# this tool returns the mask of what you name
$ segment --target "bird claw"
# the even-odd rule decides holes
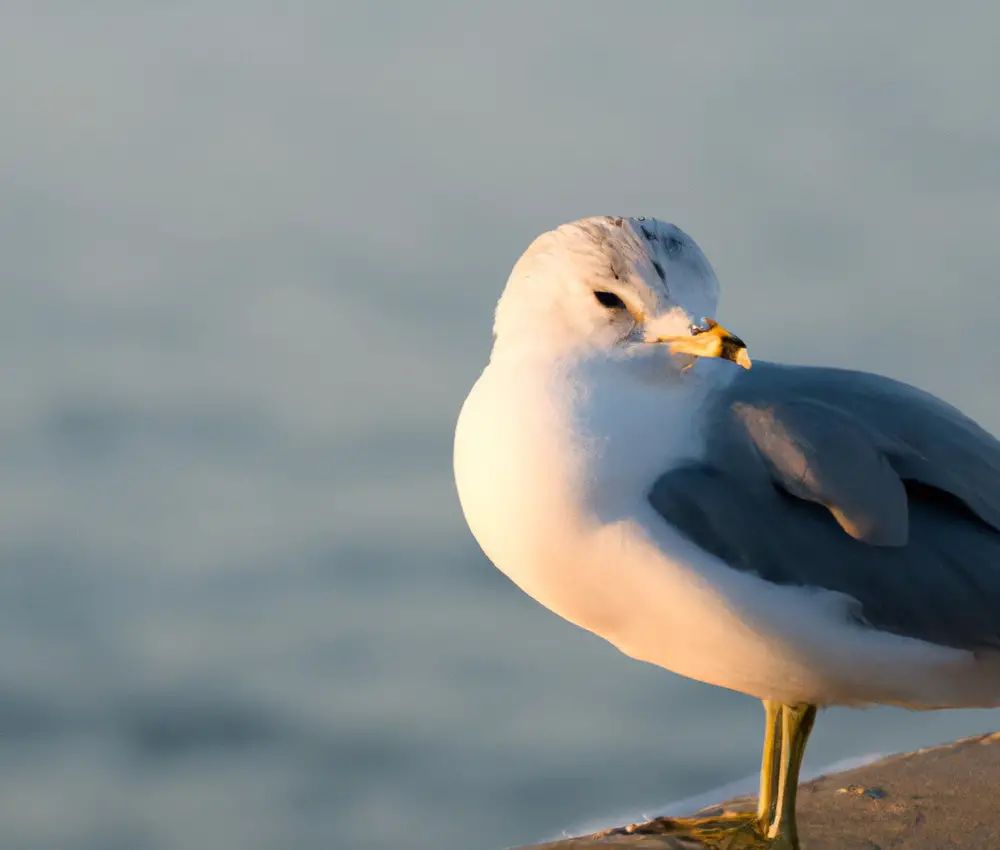
[[[767,838],[762,831],[757,815],[750,812],[726,812],[706,817],[677,818],[661,817],[648,821],[607,830],[597,834],[601,836],[622,835],[667,835],[684,840],[689,840],[712,850],[798,850],[798,844],[792,842],[785,836]]]

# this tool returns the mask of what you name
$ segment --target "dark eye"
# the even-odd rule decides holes
[[[609,291],[594,291],[595,297],[600,304],[606,308],[611,309],[624,309],[626,306],[622,299],[617,295]]]

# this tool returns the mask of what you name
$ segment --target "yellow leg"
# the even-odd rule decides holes
[[[796,797],[800,770],[808,738],[814,723],[817,711],[816,706],[805,704],[781,706],[781,761],[778,779],[777,797],[773,807],[773,814],[765,834],[773,850],[798,850],[799,846],[795,812]]]
[[[778,766],[781,748],[781,728],[782,708],[781,704],[768,700],[764,700],[765,717],[765,732],[760,775],[760,788],[758,801],[757,818],[762,830],[766,830],[774,816],[775,797],[778,783]]]
[[[772,701],[764,701],[765,717],[765,730],[760,779],[760,795],[756,812],[728,812],[706,817],[672,818],[659,818],[649,822],[608,831],[612,833],[649,834],[670,834],[698,839],[706,846],[723,850],[767,847],[769,843],[765,837],[775,816],[777,794],[779,789],[783,731],[783,705]]]
[[[795,816],[796,791],[803,754],[816,714],[816,706],[802,704],[791,706],[764,700],[766,720],[760,782],[760,794],[756,812],[729,812],[707,817],[683,818],[658,818],[647,823],[609,830],[605,834],[669,834],[697,839],[707,847],[723,850],[799,850]]]

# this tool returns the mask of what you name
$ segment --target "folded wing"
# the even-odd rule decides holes
[[[1000,442],[957,410],[925,392],[886,378],[861,372],[757,363],[752,371],[740,374],[709,411],[706,457],[702,461],[666,472],[652,486],[648,499],[659,514],[689,538],[736,569],[750,571],[773,583],[822,587],[857,599],[856,616],[872,627],[949,646],[967,648],[1000,646]]]

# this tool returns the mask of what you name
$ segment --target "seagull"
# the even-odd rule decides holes
[[[751,362],[745,343],[717,322],[719,281],[699,246],[678,227],[655,219],[602,216],[574,221],[538,237],[517,261],[495,310],[493,347],[488,363],[464,403],[455,429],[454,472],[464,517],[488,559],[526,593],[563,618],[604,638],[626,655],[690,678],[751,695],[764,702],[765,736],[757,811],[661,821],[660,827],[711,845],[796,850],[795,791],[806,743],[819,707],[885,704],[916,709],[1000,706],[1000,442],[952,406],[912,386],[863,371]]]

